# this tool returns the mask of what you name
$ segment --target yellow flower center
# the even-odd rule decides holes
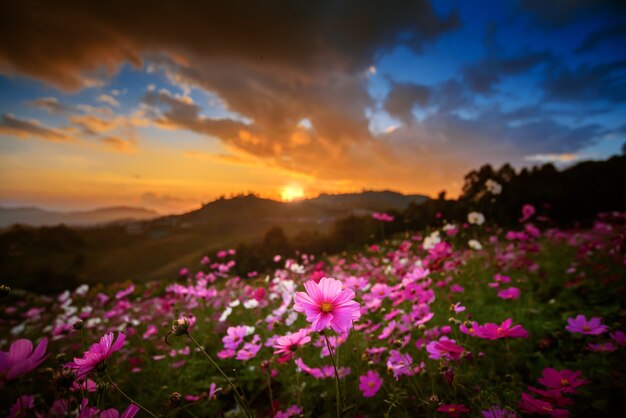
[[[583,330],[587,332],[590,331],[590,327],[588,325],[584,325],[586,326],[583,326]]]
[[[497,330],[497,334],[498,336],[502,336],[503,334],[502,328],[500,327],[498,327]]]
[[[551,411],[553,410],[551,406],[550,405],[546,405],[541,408],[546,411]]]
[[[367,383],[367,386],[371,388],[373,388],[375,385],[376,384],[372,381],[371,381]]]
[[[560,383],[561,383],[562,386],[567,386],[569,385],[569,381],[566,379],[561,379]]]
[[[455,412],[456,410],[456,408],[452,407],[451,406],[448,410],[448,412]]]
[[[331,312],[333,307],[331,303],[329,302],[323,302],[320,308],[322,312],[327,313]]]

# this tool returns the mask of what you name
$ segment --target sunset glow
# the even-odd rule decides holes
[[[281,197],[282,201],[286,202],[290,202],[296,200],[304,198],[304,192],[301,188],[294,186],[290,186],[283,188],[281,192]]]

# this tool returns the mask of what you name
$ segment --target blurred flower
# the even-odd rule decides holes
[[[492,179],[488,179],[485,183],[485,186],[488,192],[494,195],[499,195],[502,191],[502,186],[498,183]]]
[[[518,416],[514,412],[504,409],[498,406],[493,406],[487,410],[480,411],[485,418],[515,418]]]
[[[468,246],[472,249],[478,251],[482,250],[482,244],[477,240],[473,239],[468,241]]]
[[[578,387],[589,383],[586,379],[582,378],[582,373],[579,371],[564,370],[558,371],[553,368],[545,368],[542,373],[542,376],[537,379],[539,383],[550,389],[556,389],[565,393],[576,393],[575,389]]]
[[[359,387],[363,394],[363,397],[367,398],[374,397],[379,390],[383,383],[383,380],[377,372],[370,370],[365,374],[359,377],[360,384]]]
[[[13,342],[10,347],[8,352],[0,351],[0,380],[4,380],[9,381],[28,373],[38,367],[46,358],[45,352],[47,347],[48,339],[44,337],[33,351],[33,343],[26,339],[19,339]]]
[[[522,209],[522,216],[519,220],[519,222],[524,222],[534,215],[536,212],[535,207],[529,204],[525,204]]]
[[[573,333],[578,333],[590,335],[598,335],[603,333],[609,330],[607,326],[601,324],[601,318],[597,317],[594,317],[589,320],[587,320],[585,316],[581,314],[576,316],[575,318],[567,318],[568,325],[564,328]]]
[[[569,411],[562,409],[555,409],[551,403],[536,399],[527,393],[522,393],[522,399],[520,403],[520,408],[523,412],[527,413],[536,414],[549,415],[553,417],[562,418],[569,417]]]
[[[506,299],[510,299],[515,300],[519,298],[520,294],[520,289],[515,287],[511,287],[500,291],[497,295],[499,298]]]
[[[461,414],[470,412],[468,408],[463,404],[443,404],[438,407],[436,411],[446,413],[452,417],[457,417]]]
[[[27,412],[35,407],[35,396],[31,395],[21,395],[16,401],[14,405],[10,408],[8,417],[13,418],[31,416],[31,413]]]
[[[355,296],[354,291],[347,289],[342,290],[342,286],[340,281],[335,279],[325,277],[320,280],[319,285],[312,280],[307,281],[304,285],[307,292],[296,292],[294,310],[298,312],[304,312],[307,317],[307,321],[311,322],[313,331],[322,331],[330,326],[337,332],[342,332],[352,327],[352,322],[359,319],[361,315],[360,312],[359,304],[353,300]]]
[[[510,318],[504,321],[499,325],[492,323],[488,323],[484,324],[481,328],[480,337],[488,339],[513,338],[528,338],[528,333],[520,324],[512,326],[512,319]]]
[[[485,218],[483,214],[478,212],[470,212],[467,217],[468,221],[470,224],[481,225],[485,222]]]

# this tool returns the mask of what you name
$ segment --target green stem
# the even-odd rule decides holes
[[[154,418],[158,418],[157,415],[156,415],[131,398],[116,385],[105,369],[104,373],[113,387],[129,401],[134,404]]]
[[[238,402],[241,406],[245,413],[248,418],[253,418],[251,413],[244,402],[242,397],[236,387],[231,380],[219,366],[212,358],[197,341],[190,333],[186,333],[193,342],[207,358],[211,363],[220,373],[225,379],[232,389]]]
[[[195,415],[190,411],[186,408],[184,404],[181,404],[182,409],[193,418],[199,418]]]
[[[342,416],[342,412],[343,396],[341,391],[341,387],[339,381],[338,371],[334,356],[333,355],[330,342],[325,332],[324,335],[331,359],[335,373],[336,388],[337,408],[337,417],[339,418]]]

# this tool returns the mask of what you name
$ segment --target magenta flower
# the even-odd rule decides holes
[[[504,409],[498,406],[493,406],[486,410],[481,411],[482,415],[486,418],[515,418],[518,416],[514,412]]]
[[[538,378],[538,382],[549,389],[556,389],[565,393],[576,393],[576,388],[589,383],[586,379],[582,378],[582,375],[580,371],[563,370],[559,371],[553,368],[545,368],[542,373],[542,376]]]
[[[426,349],[429,353],[429,357],[433,359],[447,358],[448,359],[455,360],[459,359],[463,355],[464,349],[463,347],[456,344],[454,340],[449,339],[446,337],[441,337],[440,341],[432,341],[427,345]]]
[[[227,335],[222,338],[225,349],[236,350],[243,341],[247,334],[247,330],[246,326],[238,326],[234,327],[229,327],[227,330]]]
[[[370,370],[366,374],[359,377],[360,384],[359,387],[363,394],[363,397],[369,398],[370,397],[374,397],[379,390],[383,383],[383,379],[380,377],[379,373]]]
[[[274,354],[279,356],[278,361],[279,363],[287,361],[295,356],[295,352],[298,348],[311,341],[311,339],[308,335],[308,330],[304,329],[300,329],[299,331],[278,338],[273,345],[274,350],[275,348]]]
[[[626,334],[623,332],[619,330],[609,334],[611,338],[617,344],[620,346],[626,346]]]
[[[437,409],[438,412],[442,412],[447,414],[451,416],[452,417],[457,417],[461,414],[470,412],[468,408],[463,404],[458,405],[456,404],[442,404],[444,405],[440,405]]]
[[[44,361],[47,356],[45,354],[48,342],[46,338],[43,338],[34,350],[31,341],[24,339],[19,339],[13,342],[10,347],[8,352],[0,351],[0,380],[4,380],[9,381],[28,373],[38,367]]]
[[[74,361],[67,364],[66,366],[75,370],[77,374],[77,379],[81,379],[103,362],[111,356],[113,352],[118,351],[124,344],[126,336],[122,333],[118,333],[117,339],[114,340],[114,333],[108,333],[102,337],[98,343],[95,343],[85,352],[81,358],[74,358]]]
[[[520,324],[512,326],[512,319],[510,318],[504,321],[499,325],[492,323],[487,323],[481,327],[480,337],[488,339],[515,338],[528,338],[528,333]]]
[[[100,418],[132,418],[139,412],[140,408],[132,402],[121,414],[115,409],[113,408],[102,411],[99,413]]]
[[[555,409],[551,403],[536,399],[527,393],[522,393],[522,399],[520,403],[520,408],[522,412],[533,414],[537,414],[548,415],[554,417],[560,418],[564,418],[569,416],[569,411],[562,409]]]
[[[519,220],[520,222],[524,222],[533,216],[536,212],[536,211],[535,207],[529,204],[525,204],[522,209],[522,216]]]
[[[344,332],[352,327],[352,323],[361,317],[359,304],[353,300],[355,296],[354,290],[346,289],[342,289],[342,285],[340,281],[332,278],[323,277],[318,284],[311,280],[307,281],[304,285],[307,292],[296,292],[294,310],[298,312],[305,312],[308,321],[312,323],[312,330],[316,332],[330,327],[338,333]]]
[[[617,350],[617,346],[610,342],[606,342],[602,343],[588,343],[586,347],[590,350],[592,351],[599,352],[612,352]]]
[[[35,395],[23,395],[18,398],[13,406],[9,409],[9,413],[8,418],[13,418],[30,416],[29,414],[29,410],[35,407]]]
[[[520,289],[515,287],[511,287],[500,291],[497,295],[499,298],[506,299],[515,300],[519,298],[520,294]]]
[[[607,326],[601,324],[601,318],[597,317],[594,317],[589,320],[587,320],[585,316],[581,314],[576,316],[575,318],[567,318],[568,325],[564,328],[572,333],[578,333],[590,335],[598,335],[603,333],[609,330]]]

